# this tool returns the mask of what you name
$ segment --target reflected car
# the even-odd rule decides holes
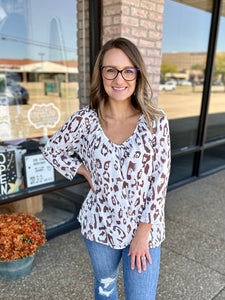
[[[20,104],[20,96],[19,92],[11,88],[10,86],[6,86],[5,95],[7,97],[8,101],[8,105],[15,105]]]
[[[160,83],[159,87],[159,91],[172,91],[176,89],[176,83],[173,81],[168,81],[164,83]]]
[[[14,80],[7,78],[7,83],[5,93],[8,98],[9,105],[17,105],[28,104],[29,96],[29,94],[27,90],[23,87],[14,81]]]
[[[180,85],[185,86],[192,86],[192,82],[187,80],[181,80],[180,83]]]
[[[217,86],[224,86],[224,83],[222,81],[216,80],[212,82],[212,85]]]
[[[22,98],[22,104],[28,104],[29,97],[29,93],[28,92],[24,87],[20,86],[20,90]]]

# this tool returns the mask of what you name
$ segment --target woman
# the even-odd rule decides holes
[[[61,128],[48,142],[44,149],[43,154],[52,165],[68,179],[72,179],[76,173],[81,174],[87,179],[91,188],[83,204],[78,218],[81,225],[81,231],[89,253],[93,268],[95,280],[95,299],[118,299],[116,285],[120,262],[122,258],[125,293],[127,300],[147,300],[155,299],[158,278],[160,259],[160,246],[165,237],[164,214],[164,207],[170,167],[170,144],[168,122],[164,113],[153,105],[151,101],[151,91],[147,78],[146,69],[142,58],[136,46],[124,37],[109,41],[104,45],[98,56],[94,69],[90,97],[90,106],[84,108],[73,114]],[[73,152],[77,153],[81,160],[69,155]]]

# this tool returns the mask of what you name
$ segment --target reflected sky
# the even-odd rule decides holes
[[[163,27],[163,46],[162,50],[164,53],[173,52],[199,52],[207,50],[210,27],[211,17],[211,13],[195,8],[173,1],[169,0],[165,0],[164,14]],[[218,51],[225,51],[225,44],[223,39],[219,38],[218,41]],[[223,16],[220,23],[221,28],[225,28],[225,21]]]
[[[0,58],[23,59],[27,58],[35,60],[77,60],[77,46],[76,1],[72,0],[67,0],[63,1],[59,0],[16,0],[12,1],[0,1]]]

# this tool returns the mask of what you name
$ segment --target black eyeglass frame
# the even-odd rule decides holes
[[[109,79],[104,76],[105,79],[108,80],[112,80],[116,79],[119,73],[121,73],[122,78],[127,81],[132,81],[136,79],[138,74],[139,69],[134,67],[127,67],[121,70],[119,70],[116,68],[112,66],[103,66],[100,68],[102,72],[104,68],[111,68],[117,71],[117,73],[114,78],[110,79]],[[131,69],[136,71],[136,75],[134,79],[125,79],[122,72],[127,69]]]

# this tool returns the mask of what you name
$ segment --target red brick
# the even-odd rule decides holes
[[[146,65],[154,65],[154,58],[148,57],[144,59],[146,60],[145,61]]]
[[[113,21],[109,24],[107,25],[111,25],[114,24],[112,25],[121,24],[121,20],[122,16],[120,14],[119,16],[115,16],[113,17]]]
[[[103,7],[103,15],[106,16],[110,16],[119,14],[120,16],[121,12],[121,6],[119,5],[113,5],[109,6]]]
[[[142,56],[145,57],[147,56],[147,52],[146,48],[144,48],[138,47],[139,50]]]
[[[124,17],[122,14],[121,19],[122,24],[135,26],[135,27],[139,26],[139,20],[138,18],[125,16]]]
[[[130,6],[124,5],[122,5],[121,8],[121,13],[124,15],[130,16]]]
[[[110,16],[105,16],[102,18],[102,22],[103,28],[105,26],[109,26],[113,24],[113,18]]]
[[[112,26],[108,27],[105,27],[104,30],[104,35],[112,35],[119,34],[121,31],[121,26]]]
[[[147,51],[147,55],[152,57],[156,57],[161,59],[161,51],[157,49],[153,48],[155,49],[148,49]]]
[[[154,66],[147,66],[147,69],[148,73],[153,74],[157,74],[157,76],[160,72],[160,67]]]
[[[157,7],[157,12],[162,13],[164,12],[164,5],[160,4],[158,4]]]
[[[143,29],[136,28],[132,28],[131,34],[134,36],[142,38],[146,38],[147,36],[147,31]]]
[[[135,44],[136,46],[138,42],[138,39],[132,36],[131,37],[130,35],[129,40]]]
[[[149,12],[149,19],[152,20],[160,22],[164,21],[163,20],[163,14],[162,14],[155,12]]]
[[[132,6],[139,7],[140,5],[141,0],[121,0],[122,4],[129,4],[127,5]]]
[[[152,2],[148,1],[141,1],[140,5],[141,7],[146,9],[147,10],[154,10],[155,12],[157,5],[156,7],[156,3],[155,3],[151,1]]]
[[[149,34],[148,35],[150,39],[158,40],[162,40],[162,33],[157,31],[149,31]]]
[[[162,40],[160,41],[156,41],[155,46],[156,48],[161,49],[162,49]]]
[[[146,29],[153,29],[153,31],[156,27],[156,23],[148,20],[145,20],[141,19],[140,21],[140,25]]]
[[[140,39],[139,42],[138,46],[141,47],[149,48],[153,48],[155,46],[155,42],[154,42],[150,40]]]
[[[131,15],[137,17],[144,18],[148,18],[148,11],[144,9],[137,8],[131,7]]]
[[[130,35],[130,28],[127,26],[121,26],[121,34],[124,35]]]
[[[163,31],[163,24],[161,23],[156,23],[156,30],[161,31]]]
[[[154,77],[151,85],[151,86],[154,91],[157,91],[159,86],[159,84],[158,83],[154,81]],[[154,92],[154,94],[155,94],[155,93]]]

